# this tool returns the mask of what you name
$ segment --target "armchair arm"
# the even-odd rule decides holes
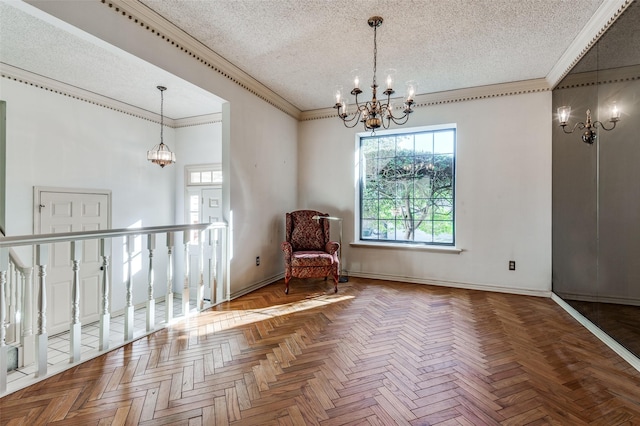
[[[335,254],[338,250],[340,246],[338,242],[332,241],[330,241],[326,243],[325,247],[325,251],[332,255]]]
[[[285,241],[281,243],[281,250],[286,253],[284,254],[289,257],[292,255],[292,246],[290,242],[286,241]]]
[[[287,271],[289,271],[291,267],[293,249],[292,251],[292,245],[287,241],[285,241],[281,243],[281,248],[284,253],[285,269]]]

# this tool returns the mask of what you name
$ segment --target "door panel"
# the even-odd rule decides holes
[[[39,217],[40,233],[55,233],[99,230],[108,228],[109,194],[71,192],[41,191],[39,194],[41,209]],[[72,290],[73,274],[70,249],[72,244],[67,242],[52,244],[47,275],[47,332],[51,335],[67,331],[71,322],[72,306]],[[79,268],[80,298],[80,320],[84,325],[98,320],[101,295],[101,263],[98,240],[93,240],[82,241],[82,257]]]

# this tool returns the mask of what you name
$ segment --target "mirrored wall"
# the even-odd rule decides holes
[[[640,359],[640,2],[636,0],[610,28],[553,91],[553,292]],[[588,138],[580,124],[569,134],[577,123],[587,123],[587,109],[591,114],[592,123],[599,121],[595,140]],[[560,125],[556,108],[570,105],[571,113],[563,130]]]

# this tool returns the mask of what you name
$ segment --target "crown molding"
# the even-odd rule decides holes
[[[420,95],[416,96],[413,108],[418,108],[442,104],[462,102],[481,99],[548,91],[551,89],[546,80],[542,79],[537,79],[514,82],[483,86],[474,87]],[[306,121],[337,117],[336,111],[333,107],[302,112],[300,121]],[[396,98],[398,104],[402,103],[402,98]]]
[[[567,75],[561,82],[561,85],[556,86],[554,90],[591,86],[625,82],[629,81],[640,80],[640,65],[633,65],[631,66],[586,72]]]
[[[213,114],[200,115],[202,116],[189,117],[175,120],[175,128],[179,128],[195,126],[218,123],[222,123],[222,113],[211,113]]]
[[[159,124],[161,122],[161,118],[159,114],[107,97],[37,74],[0,62],[0,78],[4,78],[28,85],[37,88],[114,111]],[[206,115],[176,119],[172,119],[168,117],[164,117],[164,124],[170,128],[177,128],[195,126],[222,122],[222,113],[213,113]]]
[[[160,122],[160,115],[108,97],[89,91],[19,68],[0,62],[0,77],[16,81],[27,85],[46,90],[51,92],[95,105],[142,119],[154,122]],[[175,127],[175,121],[164,116],[164,123],[169,127]]]
[[[105,5],[112,9],[128,21],[140,26],[165,40],[173,46],[209,68],[230,80],[274,107],[298,120],[301,112],[298,108],[267,87],[185,32],[137,0],[99,0]]]
[[[546,79],[550,87],[555,87],[569,72],[591,48],[634,0],[604,0],[596,12],[560,58],[546,77]]]

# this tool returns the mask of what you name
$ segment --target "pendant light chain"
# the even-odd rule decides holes
[[[163,144],[163,136],[164,122],[163,117],[164,119],[163,108],[163,96],[164,90],[162,89],[160,89],[161,95],[161,144]]]

